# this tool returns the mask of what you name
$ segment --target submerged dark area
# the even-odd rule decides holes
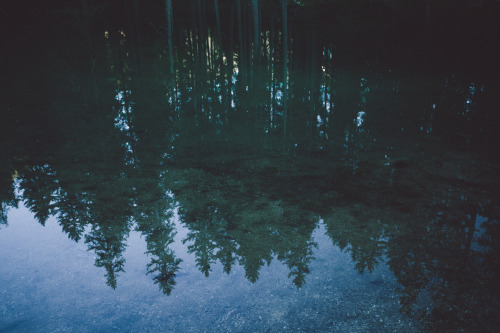
[[[148,1],[48,1],[7,1],[0,4],[0,23],[4,44],[1,49],[0,134],[0,331],[184,331],[455,332],[492,332],[500,329],[499,240],[500,164],[498,35],[500,31],[500,2],[491,0],[441,1],[260,1],[230,0]],[[63,275],[53,274],[58,265],[49,258],[40,265],[37,253],[51,252],[65,266]],[[94,283],[93,268],[86,267],[89,253],[106,290]],[[62,232],[70,243],[55,239]],[[62,253],[52,244],[65,244]],[[31,253],[21,248],[35,245]]]

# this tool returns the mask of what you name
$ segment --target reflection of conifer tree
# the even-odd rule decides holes
[[[94,250],[97,256],[94,264],[98,267],[104,267],[106,271],[105,275],[107,279],[107,283],[106,284],[115,289],[117,285],[117,273],[124,272],[123,267],[125,263],[125,259],[121,256],[125,248],[125,239],[128,233],[128,223],[107,224],[96,224],[92,225],[92,229],[89,234],[85,236],[85,241],[88,245],[88,250]]]
[[[380,221],[375,218],[366,207],[361,207],[357,205],[349,209],[336,209],[332,216],[325,219],[327,233],[335,245],[345,252],[350,252],[356,269],[361,272],[367,270],[371,272],[377,267],[385,252],[385,242],[381,240],[384,231]],[[365,211],[365,214],[361,214],[360,211]]]
[[[175,257],[174,251],[169,249],[169,245],[173,243],[176,232],[173,222],[171,222],[173,200],[164,194],[166,192],[159,187],[160,182],[159,177],[146,180],[145,182],[137,183],[136,202],[137,206],[134,210],[134,218],[138,226],[138,230],[144,235],[147,245],[147,254],[151,257],[151,261],[147,266],[147,274],[153,274],[154,283],[159,285],[161,291],[169,296],[175,285],[175,281],[176,273],[182,260]]]
[[[175,286],[175,278],[181,259],[175,257],[174,251],[169,249],[169,245],[174,241],[175,227],[172,221],[173,199],[166,194],[167,190],[161,175],[169,159],[173,140],[172,131],[172,123],[174,112],[172,102],[175,96],[169,95],[171,100],[167,102],[167,112],[162,108],[157,108],[166,102],[164,97],[156,93],[152,99],[150,91],[151,87],[160,89],[157,82],[146,77],[142,77],[142,84],[149,86],[148,91],[140,86],[135,88],[134,101],[131,111],[134,116],[134,125],[129,134],[135,138],[134,149],[134,160],[130,163],[129,178],[130,184],[129,188],[133,188],[131,195],[134,206],[131,210],[133,219],[137,224],[137,228],[145,237],[147,245],[147,253],[150,257],[150,262],[147,266],[147,274],[153,274],[153,279],[163,293],[169,295]]]
[[[237,244],[232,238],[226,230],[221,230],[221,238],[218,243],[219,249],[217,252],[215,257],[223,264],[223,268],[225,273],[230,274],[232,266],[235,264],[237,259],[235,255],[237,248]]]
[[[467,200],[472,195],[464,190],[451,187],[441,191],[436,186],[435,193],[442,193],[433,199],[433,204],[425,209],[426,213],[420,215],[418,221],[412,220],[391,229],[388,233],[387,251],[388,263],[401,286],[399,290],[402,310],[408,314],[415,315],[422,319],[433,331],[456,330],[460,329],[473,330],[494,327],[499,321],[491,316],[493,309],[498,309],[498,304],[494,304],[490,296],[492,290],[497,290],[497,282],[489,281],[486,271],[487,263],[477,250],[472,250],[470,229],[476,219],[477,205]],[[430,292],[430,302],[422,304],[419,300],[424,291]],[[423,224],[422,220],[430,221]]]
[[[147,266],[148,274],[154,274],[153,279],[155,284],[158,284],[163,293],[170,295],[175,285],[175,281],[176,273],[179,269],[179,265],[182,260],[175,257],[175,252],[167,247],[174,241],[175,231],[173,224],[167,220],[162,221],[154,219],[156,220],[149,220],[147,226],[143,223],[140,228],[146,228],[149,230],[140,230],[146,235],[147,249],[147,254],[151,256],[151,261]]]
[[[244,267],[247,279],[253,282],[257,281],[260,269],[263,265],[271,263],[274,254],[278,254],[278,260],[285,262],[291,270],[290,277],[294,276],[294,283],[298,286],[302,286],[309,271],[308,264],[312,259],[312,248],[315,244],[309,239],[317,219],[308,213],[298,212],[284,202],[271,201],[265,196],[252,192],[259,189],[255,184],[263,183],[259,176],[260,172],[256,172],[243,181],[235,179],[241,170],[225,169],[224,172],[213,173],[200,170],[185,172],[169,172],[174,188],[172,189],[180,203],[180,218],[190,231],[185,242],[191,242],[189,250],[196,255],[198,268],[207,275],[215,262],[219,261],[223,264],[225,273],[229,273],[233,264],[237,261]],[[290,196],[294,192],[298,197],[287,197],[293,202],[301,202],[301,191],[290,191]],[[278,186],[272,196],[278,196],[284,190]],[[221,188],[233,187],[229,198],[226,191],[221,191]],[[282,184],[288,192],[290,184]],[[215,170],[210,164],[205,167],[210,170]],[[251,204],[247,198],[252,198]]]
[[[304,253],[299,253],[295,251],[291,250],[289,256],[285,261],[285,262],[290,270],[288,277],[291,278],[293,277],[293,283],[299,288],[303,286],[305,282],[305,278],[310,271],[308,266],[311,260],[315,259],[312,255],[312,250],[310,247],[306,247]]]
[[[0,205],[0,225],[7,225],[7,212],[9,205],[5,202],[2,201]]]
[[[156,251],[152,252],[148,251],[149,254],[153,254],[156,256],[151,259],[151,263],[148,264],[148,274],[157,273],[153,278],[155,284],[159,284],[160,290],[165,294],[169,296],[175,285],[175,279],[176,273],[179,268],[179,265],[182,260],[175,257],[174,251],[167,249],[160,254]]]
[[[244,267],[245,271],[245,276],[250,282],[254,283],[258,280],[259,276],[259,272],[262,266],[267,263],[268,265],[272,262],[271,252],[267,248],[270,244],[264,240],[258,237],[254,239],[246,242],[241,245],[238,251],[238,255],[240,258],[240,264]],[[251,235],[246,237],[252,237]]]
[[[407,314],[411,314],[415,303],[419,294],[428,282],[428,278],[426,275],[426,266],[418,250],[410,247],[410,243],[406,242],[400,243],[396,240],[395,242],[391,242],[388,251],[389,258],[388,263],[392,269],[401,286],[397,291],[400,295],[401,310]]]
[[[211,266],[216,262],[215,255],[216,244],[214,241],[214,237],[216,234],[216,228],[214,228],[217,222],[215,219],[217,216],[217,211],[213,206],[209,206],[198,212],[205,215],[197,215],[189,224],[190,231],[187,236],[183,241],[183,243],[190,242],[194,242],[188,248],[189,253],[195,253],[196,259],[196,264],[200,271],[208,277],[211,271]]]
[[[173,223],[168,220],[171,219],[171,211],[167,212],[168,206],[157,213],[151,216],[142,215],[138,222],[140,231],[146,236],[147,248],[147,254],[151,256],[151,261],[147,266],[148,274],[154,274],[153,279],[155,284],[158,284],[163,293],[170,295],[175,285],[175,279],[176,273],[179,269],[179,265],[182,260],[175,257],[175,252],[167,247],[174,241],[175,229]]]
[[[7,225],[7,211],[9,207],[13,207],[17,208],[18,200],[15,195],[14,182],[14,176],[7,172],[11,170],[8,168],[3,169],[2,164],[0,161],[0,168],[3,171],[0,171],[0,225]]]
[[[57,201],[57,207],[58,213],[57,215],[58,221],[61,226],[63,231],[67,233],[69,238],[75,241],[79,241],[84,231],[86,225],[91,222],[88,212],[88,206],[87,204],[88,198],[83,194],[66,191],[61,188]]]
[[[34,213],[37,220],[43,225],[44,225],[47,219],[53,212],[52,194],[58,189],[55,174],[47,164],[43,166],[36,166],[22,174],[20,186],[23,191],[23,195],[27,207]]]
[[[307,274],[309,274],[309,263],[315,259],[313,255],[313,248],[317,247],[317,244],[311,240],[311,232],[315,225],[314,223],[310,224],[309,223],[297,228],[288,228],[284,230],[292,229],[290,231],[282,236],[286,239],[281,240],[282,246],[285,250],[285,252],[278,255],[278,259],[286,264],[290,270],[288,277],[293,279],[293,283],[299,288],[304,285]]]
[[[275,227],[279,229],[278,223],[283,222],[283,212],[278,203],[269,202],[264,198],[256,200],[252,205],[244,205],[234,210],[238,212],[234,220],[238,222],[238,227],[234,234],[235,239],[240,245],[236,253],[239,259],[240,264],[244,267],[246,278],[252,283],[258,281],[260,268],[265,264],[269,265],[272,260],[272,256],[273,252],[278,252],[277,248],[286,237],[281,238],[279,243],[275,243],[276,239],[273,235],[273,231]]]
[[[97,267],[104,267],[106,271],[107,284],[113,288],[117,285],[117,273],[122,272],[125,261],[122,255],[125,248],[125,241],[130,229],[131,212],[132,208],[130,182],[124,175],[129,168],[125,165],[123,155],[120,154],[121,146],[116,137],[112,135],[112,140],[108,139],[107,144],[94,144],[95,150],[88,156],[90,161],[82,161],[77,170],[72,173],[68,172],[63,175],[69,179],[76,179],[85,180],[84,184],[73,182],[61,182],[62,186],[67,187],[60,190],[59,204],[61,207],[58,218],[59,222],[65,231],[69,232],[70,238],[77,240],[87,224],[91,224],[91,231],[85,235],[85,242],[88,246],[88,251],[94,251],[97,255],[95,263]],[[113,160],[109,158],[99,163],[94,162],[101,156],[105,155],[121,157]]]
[[[488,331],[487,327],[498,327],[499,321],[492,313],[497,312],[500,308],[498,304],[494,299],[498,299],[498,282],[491,279],[492,275],[490,269],[494,267],[498,268],[498,259],[488,260],[487,252],[495,248],[495,243],[481,244],[481,240],[496,236],[494,230],[488,230],[488,224],[479,227],[482,235],[477,242],[482,248],[471,249],[472,236],[469,229],[475,229],[478,207],[483,205],[475,203],[471,192],[457,186],[457,188],[450,188],[445,192],[444,199],[436,200],[438,209],[430,209],[435,216],[429,225],[430,235],[426,237],[427,244],[431,244],[432,251],[423,251],[423,255],[428,270],[426,275],[434,280],[426,287],[432,291],[432,306],[427,318],[431,326],[437,331],[448,329],[459,330],[475,330],[479,321],[480,331]],[[493,223],[494,226],[498,227],[498,223]]]
[[[352,243],[350,249],[352,256],[353,260],[356,262],[355,267],[358,271],[363,272],[367,269],[371,274],[378,265],[385,251],[384,246],[386,244],[376,239],[371,239],[366,243],[360,244]]]
[[[7,225],[7,213],[8,205],[3,202],[2,201],[0,208],[0,225]]]
[[[190,231],[187,238],[183,240],[184,243],[189,242],[191,243],[188,248],[190,252],[195,254],[198,268],[207,276],[209,275],[212,265],[218,260],[224,265],[224,272],[229,274],[232,266],[236,261],[236,253],[237,243],[232,235],[232,231],[228,221],[229,217],[225,208],[218,208],[214,202],[208,203],[202,198],[184,201],[183,198],[199,198],[199,193],[195,187],[189,187],[188,191],[194,190],[194,193],[190,192],[188,193],[182,192],[176,197],[180,202],[179,216],[181,220]],[[219,202],[218,197],[217,185],[204,184],[200,182],[201,186],[207,190],[211,189],[217,193],[214,193],[214,201]],[[193,173],[193,176],[198,177],[198,173]],[[205,181],[210,177],[204,177]],[[224,207],[221,203],[218,207]]]

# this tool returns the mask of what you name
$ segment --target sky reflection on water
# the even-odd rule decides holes
[[[394,290],[397,284],[393,275],[384,264],[371,274],[361,274],[354,269],[350,257],[331,244],[331,240],[325,236],[325,228],[321,223],[313,235],[318,248],[314,250],[315,261],[311,263],[308,283],[301,289],[294,288],[285,265],[274,259],[270,266],[263,267],[258,281],[250,284],[241,266],[235,266],[229,275],[222,272],[222,265],[216,265],[208,279],[197,269],[194,256],[188,254],[187,245],[181,242],[188,235],[180,223],[172,248],[182,260],[175,290],[169,298],[161,295],[146,274],[147,261],[145,240],[136,232],[131,232],[127,240],[125,273],[120,276],[116,291],[107,287],[101,271],[94,266],[94,257],[82,243],[75,243],[64,236],[54,219],[49,219],[44,227],[40,226],[25,207],[9,213],[10,226],[0,234],[4,272],[1,285],[3,329],[7,331],[35,331],[74,330],[83,331],[104,330],[189,332],[194,331],[259,331],[268,329],[284,331],[300,330],[362,330],[375,326],[385,330],[416,330],[415,323],[405,318],[399,311],[398,297]]]

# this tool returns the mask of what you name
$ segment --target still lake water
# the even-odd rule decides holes
[[[232,22],[203,21],[203,10],[193,1],[190,11],[174,6],[174,18],[193,17],[174,27],[175,36],[168,38],[168,28],[137,24],[122,29],[115,23],[98,23],[74,34],[54,28],[57,38],[3,55],[6,65],[2,97],[0,188],[0,332],[150,331],[155,332],[403,332],[448,331],[487,332],[499,329],[499,186],[498,79],[486,70],[488,64],[455,58],[440,67],[445,51],[419,59],[415,56],[395,57],[368,43],[361,55],[354,46],[371,39],[346,43],[303,28],[301,8],[262,9],[263,13],[222,3],[221,10]],[[23,63],[25,53],[36,48],[40,57]]]

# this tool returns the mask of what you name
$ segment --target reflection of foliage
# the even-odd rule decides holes
[[[292,278],[292,282],[299,288],[304,285],[306,276],[310,273],[309,268],[309,263],[315,259],[313,255],[313,248],[317,247],[317,244],[310,240],[310,234],[306,232],[311,230],[304,230],[298,227],[293,230],[291,234],[285,234],[284,236],[289,237],[289,241],[285,243],[290,248],[284,253],[278,254],[278,259],[284,262],[290,270],[288,277]]]
[[[9,156],[8,151],[9,147],[2,147],[0,144],[0,156],[3,156],[0,160],[0,225],[7,225],[7,212],[10,207],[18,207],[18,198],[16,198],[14,181],[19,174],[18,171],[15,171],[14,163]],[[4,139],[3,138],[3,132],[0,136],[0,140]],[[0,127],[0,131],[4,131]]]
[[[1,173],[0,178],[0,225],[7,225],[7,212],[10,207],[17,207],[18,201],[14,193],[14,182],[11,175]]]
[[[388,264],[396,269],[395,274],[401,286],[399,290],[401,307],[405,313],[410,314],[419,294],[426,285],[429,279],[426,275],[426,270],[425,265],[421,262],[421,258],[415,258],[415,254],[411,250],[406,247],[412,243],[408,243],[404,244],[393,244],[396,246],[402,246],[394,253],[391,251],[392,247],[388,252],[390,257]]]
[[[172,200],[168,197],[161,198],[161,189],[158,183],[151,182],[151,180],[147,180],[141,183],[140,190],[146,191],[136,198],[141,208],[135,212],[135,219],[138,225],[137,229],[146,237],[147,249],[147,254],[151,257],[151,261],[147,266],[147,274],[153,274],[153,279],[154,283],[159,285],[160,290],[166,295],[170,295],[176,283],[175,281],[176,273],[182,260],[175,257],[175,253],[168,246],[174,242],[174,238],[176,234],[174,224],[171,222],[172,218]]]
[[[451,187],[442,192],[442,196],[436,199],[434,204],[420,218],[426,217],[430,222],[425,225],[407,223],[406,229],[395,230],[389,236],[387,256],[390,258],[388,264],[393,270],[401,286],[399,290],[402,310],[420,318],[436,331],[450,330],[476,330],[479,326],[481,331],[498,325],[497,319],[490,314],[500,309],[497,302],[499,295],[494,291],[498,290],[497,282],[489,279],[487,271],[496,264],[487,260],[471,246],[473,239],[472,235],[477,231],[475,226],[478,210],[467,200],[472,194]],[[424,297],[431,297],[427,301]]]
[[[106,271],[107,285],[115,289],[117,285],[117,273],[124,271],[123,267],[126,260],[122,257],[122,253],[125,247],[125,238],[128,233],[127,224],[123,225],[98,225],[96,224],[85,238],[85,242],[89,244],[88,246],[89,250],[94,250],[97,256],[96,261],[96,267],[104,267]]]
[[[376,268],[385,253],[385,248],[386,242],[382,240],[384,233],[384,227],[381,222],[375,214],[381,214],[382,212],[356,204],[349,210],[341,208],[336,208],[331,215],[326,218],[327,233],[341,250],[351,253],[352,258],[355,263],[355,268],[361,272],[367,270],[371,272]]]
[[[310,238],[316,224],[314,217],[294,208],[286,202],[294,198],[279,201],[274,201],[260,192],[261,188],[254,186],[264,181],[258,177],[268,175],[269,162],[263,163],[259,161],[250,165],[250,161],[244,162],[254,171],[245,178],[239,177],[241,168],[230,169],[226,166],[234,163],[230,161],[223,161],[224,171],[222,177],[218,176],[220,172],[214,173],[205,170],[171,171],[173,190],[180,205],[179,216],[189,230],[188,237],[183,241],[189,243],[189,251],[195,254],[198,268],[207,276],[215,262],[219,261],[223,264],[225,272],[229,274],[233,265],[237,260],[244,268],[247,279],[252,282],[258,281],[260,267],[266,264],[270,264],[274,256],[288,265],[293,283],[299,287],[305,282],[305,277],[309,272],[308,263],[313,260],[312,249],[316,244]],[[273,182],[271,197],[277,197],[283,188],[276,188]],[[283,183],[284,190],[289,191],[291,183]],[[217,170],[208,165],[207,170]]]
[[[159,284],[160,290],[165,294],[169,296],[175,285],[175,279],[176,273],[182,260],[178,258],[175,258],[174,252],[172,250],[168,250],[160,256],[151,259],[151,263],[148,264],[148,274],[157,273],[153,278],[155,284]]]
[[[497,282],[489,279],[499,272],[497,261],[488,259],[488,250],[481,254],[474,250],[474,243],[495,247],[495,242],[484,241],[496,239],[483,236],[474,240],[479,227],[475,225],[478,214],[499,215],[493,210],[488,210],[490,199],[483,203],[473,186],[488,188],[480,183],[492,177],[464,175],[473,171],[462,166],[468,166],[463,161],[458,160],[449,164],[452,170],[428,170],[427,161],[422,162],[425,175],[415,165],[400,161],[392,164],[392,174],[388,186],[383,180],[373,181],[373,177],[380,177],[379,172],[366,172],[361,178],[358,174],[348,191],[342,185],[337,188],[344,193],[340,207],[335,206],[330,215],[325,216],[326,232],[340,248],[351,253],[356,268],[360,271],[373,270],[378,262],[386,261],[398,280],[401,310],[408,314],[419,318],[435,331],[469,329],[476,325],[485,329],[497,326],[498,322],[491,314],[499,308],[497,301],[500,295],[493,295],[487,290],[499,290]],[[488,230],[488,225],[494,227],[499,223],[494,222],[481,226],[480,235],[493,235],[494,231]],[[455,181],[454,177],[476,179],[475,186]],[[356,202],[345,201],[353,192],[356,196]],[[380,203],[387,205],[392,209],[382,209]],[[370,193],[384,193],[379,198]],[[489,197],[495,197],[494,192],[489,192]],[[418,188],[419,196],[415,194],[414,188]],[[421,201],[421,197],[430,199]],[[450,155],[444,157],[449,160]]]
[[[12,207],[12,205],[10,205],[5,202],[1,202],[0,207],[0,226],[9,224],[8,223],[7,216],[7,214],[9,207]]]
[[[493,327],[500,327],[500,320],[496,314],[500,309],[498,301],[500,294],[498,275],[500,268],[497,254],[498,248],[498,212],[487,212],[487,208],[492,205],[479,203],[479,208],[469,206],[466,198],[471,195],[462,191],[449,191],[459,197],[448,199],[448,204],[455,204],[455,210],[453,214],[444,215],[439,217],[439,223],[433,227],[440,227],[435,233],[440,244],[438,258],[444,258],[440,262],[440,267],[434,266],[435,258],[426,258],[428,264],[436,273],[437,281],[431,285],[433,304],[432,311],[427,319],[436,330],[453,329],[474,330],[487,331]],[[494,213],[494,215],[481,224],[477,223],[479,215]],[[472,236],[477,230],[478,238]]]
[[[151,261],[147,266],[148,274],[154,274],[153,279],[155,284],[158,284],[163,293],[170,295],[175,285],[175,281],[176,273],[179,269],[179,265],[182,260],[175,257],[175,252],[168,248],[168,247],[174,240],[175,233],[174,228],[167,220],[163,224],[159,221],[157,226],[152,225],[154,223],[146,224],[148,231],[142,233],[146,233],[146,238],[148,251],[147,252],[151,257]]]
[[[41,224],[45,224],[46,220],[53,211],[52,196],[57,189],[56,177],[55,174],[47,164],[46,166],[35,167],[23,174],[21,178],[21,182],[20,186],[23,191],[23,195],[26,205],[31,211],[35,213],[35,216]]]
[[[191,231],[188,236],[183,242],[192,241],[194,244],[188,246],[189,253],[196,253],[196,265],[199,269],[207,278],[211,270],[211,266],[215,263],[214,259],[213,259],[215,251],[215,246],[213,246],[211,238],[207,237],[207,228],[201,228],[201,230]],[[205,223],[201,223],[200,226],[205,226]]]
[[[62,227],[63,231],[67,233],[69,238],[78,242],[84,231],[86,224],[90,222],[91,217],[88,208],[85,204],[85,197],[80,194],[65,192],[61,188],[59,200],[57,204],[58,208],[58,219],[59,223]]]
[[[490,265],[486,267],[488,277],[492,277],[500,271],[500,259],[498,255],[500,252],[500,224],[498,220],[489,219],[480,226],[485,232],[478,238],[477,243],[483,250],[481,253],[482,259]]]
[[[7,225],[7,208],[8,206],[2,202],[0,208],[0,225]]]

